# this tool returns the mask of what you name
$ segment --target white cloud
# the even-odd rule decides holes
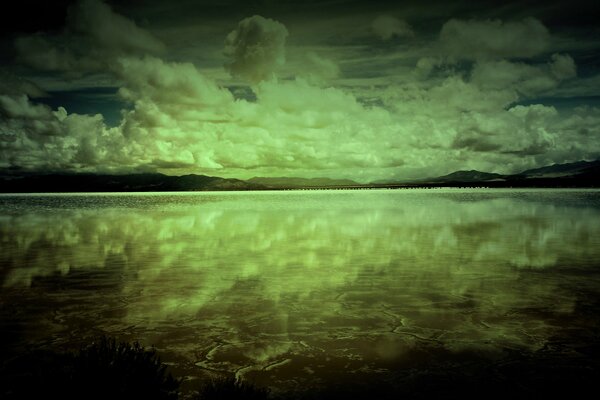
[[[163,165],[169,164],[206,171],[217,169],[225,174],[246,169],[260,170],[280,169],[309,171],[322,169],[371,168],[397,165],[401,162],[397,153],[386,149],[382,143],[371,140],[375,133],[388,131],[389,117],[384,110],[368,110],[362,107],[353,96],[337,89],[322,89],[301,79],[286,82],[264,81],[255,86],[257,101],[234,100],[230,92],[220,88],[205,77],[191,64],[167,63],[155,58],[121,60],[121,76],[127,84],[120,93],[134,103],[134,108],[126,114],[121,128],[124,137],[132,141],[133,152],[141,163],[151,164],[159,161]]]
[[[62,107],[53,112],[48,106],[32,104],[25,95],[16,96],[0,95],[0,114],[4,117],[0,121],[0,167],[5,168],[17,168],[27,170],[54,170],[58,171],[71,170],[117,170],[129,167],[119,132],[105,127],[101,114],[87,115],[70,114]]]

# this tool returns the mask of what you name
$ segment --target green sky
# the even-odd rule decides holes
[[[48,4],[25,0],[12,15],[3,17],[0,47],[0,168],[7,173],[46,171],[116,172],[157,171],[169,174],[197,173],[227,177],[288,176],[350,178],[361,182],[440,175],[464,168],[507,173],[550,164],[600,157],[600,31],[591,8],[577,1],[466,2],[418,1],[193,1],[103,2],[99,0],[64,1]]]

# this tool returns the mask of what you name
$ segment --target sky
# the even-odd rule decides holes
[[[344,0],[314,1],[261,0],[106,1],[96,0],[42,2],[21,0],[14,11],[0,16],[0,174],[75,172],[116,173],[159,172],[171,175],[198,174],[245,179],[257,176],[282,176],[348,178],[361,182],[401,180],[442,175],[458,170],[477,170],[507,174],[546,165],[600,158],[600,25],[593,6],[581,1],[370,1]]]

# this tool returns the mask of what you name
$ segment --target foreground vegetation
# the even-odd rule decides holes
[[[206,400],[229,399],[248,400],[289,399],[293,400],[370,399],[417,399],[440,398],[448,399],[515,398],[535,398],[563,396],[567,398],[575,398],[593,388],[599,377],[598,347],[588,348],[579,356],[543,351],[516,355],[512,359],[486,364],[472,357],[461,362],[453,361],[441,367],[410,368],[400,371],[391,371],[392,375],[383,377],[346,377],[342,382],[329,382],[324,386],[307,387],[299,391],[273,395],[269,390],[229,376],[206,380],[185,393],[181,391],[181,380],[173,377],[153,349],[146,349],[138,343],[126,343],[103,337],[75,352],[35,351],[3,361],[0,373],[0,399],[117,399],[172,400],[177,399]]]
[[[63,400],[88,399],[94,400],[111,399],[174,400],[179,398],[181,380],[173,377],[157,355],[155,350],[145,348],[137,342],[132,343],[120,342],[112,338],[102,337],[76,352],[37,351],[5,361],[1,371],[0,390],[0,399],[59,399]],[[260,388],[232,377],[220,377],[203,382],[198,388],[196,398],[204,400],[229,399],[259,400],[268,399],[269,391],[265,388]]]

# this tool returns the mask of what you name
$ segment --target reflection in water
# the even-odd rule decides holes
[[[2,301],[13,304],[19,315],[2,314],[4,329],[14,329],[14,343],[68,342],[81,335],[102,332],[155,345],[168,359],[193,376],[204,370],[229,371],[272,385],[301,385],[303,381],[318,382],[333,371],[352,372],[391,369],[429,357],[434,351],[452,353],[471,351],[497,358],[508,349],[540,349],[561,333],[562,325],[575,312],[583,293],[599,289],[595,262],[600,258],[600,205],[597,192],[451,191],[391,191],[191,194],[183,195],[4,197],[0,201],[5,211],[0,217]]]

